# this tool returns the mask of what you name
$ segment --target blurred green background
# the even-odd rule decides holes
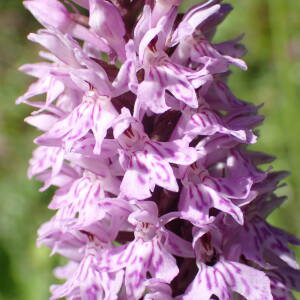
[[[50,217],[47,209],[50,193],[38,193],[40,184],[34,180],[30,181],[26,178],[27,166],[33,147],[32,140],[38,133],[22,121],[31,111],[26,105],[14,106],[15,98],[23,93],[32,79],[17,71],[18,67],[25,63],[38,61],[38,47],[26,40],[26,35],[40,27],[23,8],[21,0],[0,0],[0,99],[1,103],[0,118],[0,187],[1,194],[0,209],[0,299],[37,300],[49,299],[48,288],[53,279],[51,271],[60,258],[48,258],[49,252],[46,248],[37,249],[35,245],[36,231],[39,225]],[[286,180],[287,185],[278,192],[288,195],[288,201],[270,217],[270,222],[300,236],[299,202],[300,188],[300,160],[299,156],[300,144],[300,115],[300,102],[298,98],[300,91],[300,0],[233,0],[228,2],[234,5],[235,9],[223,24],[216,37],[217,41],[233,38],[244,32],[246,35],[243,42],[249,50],[246,59],[250,70],[246,72],[235,69],[230,81],[230,85],[238,97],[257,104],[264,103],[261,113],[267,116],[264,125],[260,127],[260,140],[254,148],[275,155],[278,159],[272,164],[275,170],[285,169],[291,171],[290,177]]]

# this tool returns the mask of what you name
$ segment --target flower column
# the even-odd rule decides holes
[[[64,284],[51,286],[52,299],[106,299],[135,300],[144,299],[225,300],[229,299],[276,300],[292,299],[290,289],[300,290],[298,266],[288,244],[300,244],[299,240],[268,224],[265,218],[284,201],[273,193],[285,172],[262,172],[257,165],[273,160],[268,155],[247,150],[246,145],[255,143],[257,138],[252,131],[262,120],[257,107],[236,98],[226,84],[230,64],[246,70],[246,65],[241,58],[246,51],[237,39],[214,45],[212,38],[216,29],[231,9],[230,5],[212,0],[193,6],[184,15],[178,12],[180,0],[115,1],[97,0],[28,0],[23,3],[45,28],[28,38],[46,48],[46,52],[40,52],[44,62],[22,66],[21,70],[38,79],[17,102],[30,105],[37,109],[25,121],[44,132],[34,140],[39,145],[30,161],[29,176],[35,176],[44,183],[43,190],[52,185],[57,187],[49,208],[55,211],[54,216],[38,230],[38,245],[45,245],[70,260],[68,264],[55,270],[55,276],[66,279]],[[45,102],[29,101],[31,97],[46,93]]]

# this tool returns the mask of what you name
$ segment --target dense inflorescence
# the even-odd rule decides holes
[[[216,28],[231,10],[231,6],[216,0],[212,0],[193,6],[184,15],[179,9],[182,0],[77,0],[60,2],[56,0],[28,0],[23,3],[45,28],[29,35],[30,40],[43,46],[47,51],[39,53],[44,62],[21,66],[21,70],[37,79],[17,101],[37,108],[25,121],[44,132],[34,140],[38,146],[30,160],[29,177],[35,176],[44,183],[41,191],[55,185],[56,190],[49,207],[56,214],[38,230],[38,245],[45,245],[69,260],[68,264],[55,270],[55,275],[66,280],[64,284],[51,286],[52,299],[66,298],[76,300],[82,299],[159,300],[221,300],[238,299],[261,300],[292,300],[291,289],[300,290],[298,263],[287,244],[300,244],[299,240],[266,222],[266,217],[285,200],[273,193],[286,172],[261,171],[257,165],[271,162],[273,158],[266,154],[248,150],[246,146],[255,143],[257,138],[252,129],[264,120],[258,113],[259,107],[236,98],[226,84],[231,64],[246,71],[246,65],[242,58],[246,49],[239,43],[240,38],[220,43],[212,42]],[[28,99],[46,93],[45,102]]]

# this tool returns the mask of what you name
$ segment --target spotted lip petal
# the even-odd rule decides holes
[[[94,99],[94,93],[91,99],[87,95],[83,100],[83,102],[79,105],[67,116],[53,125],[50,130],[36,139],[36,143],[44,145],[62,145],[66,151],[72,150],[74,143],[87,135],[90,130],[92,130],[96,142],[93,150],[95,154],[100,154],[102,141],[106,135],[107,131],[112,124],[117,115],[117,113],[107,97],[102,105],[101,100]]]
[[[201,226],[201,224],[206,224],[213,221],[214,217],[210,217],[210,209],[215,208],[226,213],[230,214],[239,224],[243,224],[243,214],[240,208],[234,204],[231,200],[225,197],[220,195],[214,190],[208,186],[207,187],[204,183],[196,185],[191,183],[190,185],[184,186],[180,197],[179,208],[183,213],[184,218],[185,218],[193,223]]]
[[[34,152],[32,157],[29,162],[30,166],[28,170],[28,177],[31,178],[40,174],[47,170],[47,169],[52,168],[51,176],[46,180],[44,186],[41,188],[44,190],[48,188],[52,183],[53,178],[59,174],[63,166],[65,156],[65,152],[62,148],[56,147],[46,147],[42,146],[37,148]]]
[[[104,194],[108,190],[112,192],[115,191],[112,186],[106,187],[107,181],[113,185],[112,177],[107,170],[105,177],[97,176],[89,171],[85,171],[82,177],[63,187],[56,192],[54,197],[48,208],[57,210],[57,212],[53,219],[53,221],[61,224],[62,228],[68,227],[79,230],[104,219],[107,217],[107,213],[115,217],[119,214],[121,220],[125,212],[125,218],[127,208],[122,204],[122,200],[118,200],[115,204],[108,199]],[[108,166],[102,165],[103,168],[108,168]]]
[[[168,190],[178,192],[178,185],[170,163],[174,163],[178,164],[187,165],[195,161],[197,157],[196,151],[190,147],[183,141],[176,140],[169,142],[157,142],[151,141],[145,133],[142,125],[135,119],[131,115],[128,110],[124,109],[119,117],[115,122],[114,127],[114,134],[122,148],[119,152],[120,156],[120,163],[124,169],[125,173],[120,188],[122,193],[128,197],[139,199],[145,199],[150,197],[156,184]]]
[[[175,258],[171,255],[166,247],[164,237],[159,224],[160,222],[157,216],[158,211],[155,204],[151,202],[140,203],[142,204],[137,203],[137,210],[128,217],[132,223],[136,224],[135,231],[135,239],[125,245],[115,247],[104,252],[98,268],[104,271],[115,272],[122,269],[125,269],[126,294],[129,299],[139,299],[145,290],[146,286],[146,279],[147,271],[155,279],[170,283],[179,272]]]
[[[194,138],[198,135],[213,135],[217,133],[227,134],[235,138],[241,142],[247,143],[248,139],[247,138],[247,132],[244,130],[236,130],[228,128],[224,123],[223,125],[220,118],[210,110],[205,108],[202,109],[200,108],[198,113],[192,115],[187,121],[184,133],[190,137],[190,138]]]
[[[151,67],[145,73],[145,78],[143,82],[139,85],[137,93],[138,97],[137,101],[140,101],[143,105],[147,105],[152,112],[157,113],[162,113],[169,109],[165,102],[165,94],[166,90],[173,94],[175,98],[179,100],[193,108],[195,108],[198,106],[198,102],[196,94],[194,88],[187,78],[187,77],[183,75],[179,66],[173,65],[169,63],[162,64],[164,65]]]
[[[51,292],[53,296],[49,299],[58,299],[64,297],[72,297],[76,298],[79,297],[83,299],[111,299],[109,300],[117,299],[117,295],[121,287],[123,275],[122,271],[115,273],[110,273],[100,272],[97,267],[98,263],[98,253],[97,249],[90,246],[80,264],[79,264],[77,269],[68,280],[62,285],[55,285],[51,286]]]
[[[195,71],[180,65],[174,64],[163,51],[163,46],[166,42],[166,35],[162,39],[162,34],[166,25],[170,21],[165,17],[158,22],[157,26],[153,28],[149,27],[149,21],[144,20],[145,22],[144,27],[140,22],[141,28],[139,29],[145,31],[145,33],[139,44],[139,56],[142,61],[142,65],[145,71],[145,77],[142,83],[139,85],[137,93],[137,102],[141,102],[145,106],[155,113],[161,113],[169,109],[165,101],[165,92],[168,91],[177,99],[193,108],[198,107],[198,100],[194,88],[204,84],[211,78],[206,76],[210,74],[205,70]],[[156,37],[157,39],[155,46],[151,47],[151,43]]]
[[[272,261],[276,262],[275,261],[274,256],[277,257],[289,266],[295,269],[299,269],[299,266],[296,260],[293,252],[288,248],[288,243],[298,245],[300,244],[300,240],[287,233],[277,228],[270,225],[260,218],[256,216],[252,221],[245,225],[245,227],[241,229],[244,232],[240,234],[241,242],[240,240],[242,250],[245,257],[250,260],[264,267],[268,267],[272,266]]]
[[[184,300],[196,299],[200,293],[203,300],[210,300],[212,295],[216,295],[220,299],[227,300],[231,300],[233,292],[235,292],[250,300],[272,300],[273,298],[270,288],[270,281],[264,273],[248,266],[236,262],[224,261],[219,261],[215,266],[209,266],[202,264],[199,267],[199,271],[191,285],[188,288],[186,292],[181,299]]]

